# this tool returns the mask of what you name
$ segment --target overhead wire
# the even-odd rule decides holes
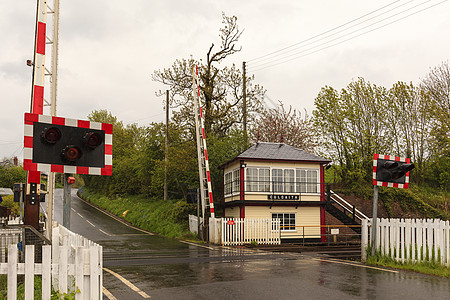
[[[400,1],[401,0],[396,0],[396,1],[370,12],[364,15],[347,22],[324,32],[294,44],[283,48],[272,52],[265,55],[248,60],[247,63],[253,62],[254,61],[270,59],[271,58],[266,58],[275,54],[280,55],[276,53],[278,53],[302,44],[309,41],[326,34],[332,32],[336,30],[352,23],[363,18],[392,5]],[[408,3],[412,1],[416,0],[412,0],[408,2]],[[292,51],[291,49],[287,52]]]
[[[264,69],[263,66],[267,66],[268,64],[272,64],[277,61],[285,60],[290,57],[296,56],[295,58],[287,60],[286,62],[297,58],[304,57],[313,53],[305,54],[307,55],[298,56],[298,55],[314,49],[330,43],[341,39],[351,35],[355,33],[383,22],[394,17],[404,13],[405,12],[418,7],[432,0],[427,0],[429,1],[424,2],[388,17],[385,18],[373,23],[360,28],[351,32],[345,34],[336,38],[332,39],[320,44],[316,45],[305,50],[300,51],[296,53],[284,56],[284,57],[273,60],[274,61],[264,63],[252,68],[255,69]],[[409,15],[401,18],[376,28],[357,35],[343,41],[341,42],[347,41],[362,35],[368,33],[386,26],[401,20],[413,14]],[[313,52],[314,53],[324,49],[329,48],[330,47],[325,47]],[[341,43],[340,42],[332,45],[337,45]],[[415,12],[417,13],[421,11]]]
[[[298,52],[279,58],[273,60],[256,66],[249,66],[249,72],[254,72],[262,70],[268,68],[310,55],[331,47],[335,46],[353,39],[363,35],[374,31],[392,24],[419,13],[429,9],[438,5],[448,1],[449,0],[444,0],[429,6],[397,19],[377,27],[351,37],[336,43],[327,46],[323,46],[338,40],[344,38],[364,29],[368,28],[392,18],[411,10],[431,1],[432,0],[428,0],[390,16],[366,26],[343,35],[320,44]],[[415,0],[413,0],[408,2],[409,3]],[[306,53],[308,51],[312,52]],[[345,23],[348,24],[349,22]]]
[[[324,43],[317,45],[305,50],[292,54],[286,56],[287,53],[291,52],[296,51],[309,45],[311,45],[339,34],[340,33],[347,31],[357,26],[379,17],[400,7],[405,5],[416,0],[410,0],[410,1],[394,8],[392,10],[380,14],[353,25],[347,28],[341,30],[334,33],[321,38],[290,50],[283,53],[279,53],[273,57],[281,56],[285,56],[281,58],[274,59],[270,62],[258,62],[256,66],[253,66],[253,68],[257,68],[267,64],[272,63],[275,61],[280,60],[297,55],[297,54],[302,53],[315,48],[342,38],[364,29],[372,26],[378,23],[380,23],[386,20],[402,13],[409,10],[413,9],[418,6],[422,5],[427,2],[432,0],[427,0],[426,2],[422,3],[396,14],[373,23],[360,28],[336,38],[329,40]]]

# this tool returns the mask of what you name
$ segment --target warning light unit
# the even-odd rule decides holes
[[[78,174],[103,175],[112,175],[112,132],[113,128],[111,124],[64,118],[41,115],[37,114],[25,113],[24,156],[24,169],[30,171],[52,172]]]

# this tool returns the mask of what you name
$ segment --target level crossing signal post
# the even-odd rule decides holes
[[[371,253],[373,257],[375,253],[377,230],[377,216],[378,194],[379,186],[382,186],[407,189],[409,186],[409,172],[414,169],[415,166],[411,162],[410,158],[404,158],[386,155],[374,154],[373,163],[373,183],[374,187],[373,208],[372,228],[371,243],[372,246]]]

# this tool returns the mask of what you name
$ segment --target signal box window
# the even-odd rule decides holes
[[[280,225],[281,231],[296,231],[295,224],[296,224],[295,219],[295,213],[272,213],[272,219],[280,219]]]

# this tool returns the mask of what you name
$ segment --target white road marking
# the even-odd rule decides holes
[[[77,211],[73,208],[70,209],[75,212]]]
[[[91,226],[96,227],[95,225],[88,220],[85,221],[91,225]]]
[[[78,216],[84,219],[84,217],[79,213],[77,213]]]
[[[179,240],[179,242],[195,246],[206,248],[210,250],[216,250],[216,249],[211,247],[199,244],[194,243],[181,240]]]
[[[103,295],[104,293],[106,297],[111,300],[117,300],[117,298],[110,293],[105,287],[102,287],[103,291]]]
[[[117,273],[116,273],[113,271],[106,268],[102,268],[117,278],[121,281],[131,289],[136,292],[144,298],[151,298],[149,295],[144,292],[134,285],[129,281]]]
[[[112,235],[106,232],[101,229],[98,230],[106,235],[111,236],[112,236]]]
[[[353,266],[365,268],[372,269],[389,272],[394,273],[399,273],[398,271],[381,268],[359,264],[341,261],[335,260],[326,259],[322,258],[313,258],[313,260],[323,261],[327,262],[343,264]]]

